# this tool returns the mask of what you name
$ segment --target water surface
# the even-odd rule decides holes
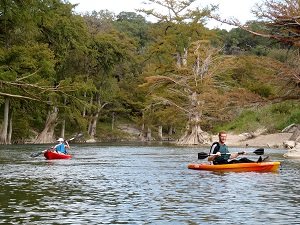
[[[271,159],[282,162],[281,170],[277,173],[257,173],[253,172],[239,173],[219,173],[204,171],[187,170],[187,164],[196,161],[197,153],[205,149],[168,146],[108,145],[84,145],[72,146],[73,160],[55,160],[47,161],[42,156],[35,158],[30,157],[31,153],[43,150],[45,146],[34,145],[12,146],[0,146],[0,224],[173,224],[294,224],[300,224],[299,207],[300,197],[300,161],[294,160],[287,160],[282,157],[284,150],[265,149]],[[258,156],[249,156],[256,160]],[[250,152],[255,149],[247,148]]]

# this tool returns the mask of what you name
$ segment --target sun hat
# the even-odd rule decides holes
[[[62,138],[60,138],[56,141],[60,142],[64,142],[64,139]]]

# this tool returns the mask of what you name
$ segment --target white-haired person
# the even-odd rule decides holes
[[[62,138],[60,138],[57,140],[59,143],[53,147],[56,152],[64,154],[67,154],[67,150],[65,149],[70,149],[70,147],[67,141],[63,141],[65,140]]]

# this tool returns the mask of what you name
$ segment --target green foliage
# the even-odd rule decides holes
[[[119,63],[123,60],[124,60],[126,52],[124,51],[125,49],[123,43],[116,35],[110,34],[107,34],[103,35],[98,35],[94,38],[94,42],[92,48],[96,52],[97,56],[96,57],[97,63],[99,66],[98,68],[103,70],[104,73],[109,73],[117,63]]]
[[[256,36],[240,28],[234,28],[224,35],[223,36],[223,40],[225,45],[225,49],[224,50],[226,54],[254,54],[258,56],[266,56],[271,49],[275,47],[276,48],[280,46],[276,45],[274,41],[269,40],[269,39],[258,36]],[[254,31],[260,28],[260,23],[256,22],[248,22],[248,26]]]
[[[286,60],[287,55],[287,51],[283,49],[271,49],[268,54],[268,56],[282,62],[285,62]]]
[[[237,118],[230,122],[221,126],[217,126],[212,129],[216,132],[219,130],[223,130],[234,131],[238,133],[242,132],[245,131],[243,132],[249,131],[247,132],[253,131],[260,127],[259,119],[255,111],[245,110],[247,111],[243,111]]]
[[[27,80],[33,83],[35,81],[42,78],[48,78],[54,75],[54,57],[53,52],[49,50],[45,44],[41,44],[35,43],[37,44],[31,44],[20,46],[14,46],[9,49],[1,49],[0,70],[14,74],[18,76],[12,77],[11,81],[15,81],[17,79],[23,79],[23,77],[28,77]]]
[[[99,140],[106,141],[123,141],[130,140],[130,135],[129,137],[128,133],[121,131],[118,129],[112,129],[111,123],[106,122],[102,122],[100,126],[97,127],[97,134],[96,138]]]
[[[231,87],[243,88],[244,89],[263,98],[268,98],[273,97],[279,95],[278,88],[278,84],[281,84],[280,77],[276,75],[278,71],[282,65],[276,61],[271,59],[267,57],[260,57],[248,55],[249,56],[244,56],[236,57],[233,65],[230,69],[218,76],[218,81],[223,83]]]
[[[210,30],[204,27],[207,15],[216,9],[214,5],[208,8],[192,8],[194,0],[169,1],[165,0],[148,0],[153,4],[170,7],[169,13],[165,15],[163,10],[141,10],[139,11],[156,17],[160,22],[154,23],[147,22],[143,16],[132,12],[122,12],[117,16],[106,10],[91,13],[83,16],[74,14],[72,5],[66,1],[56,0],[27,0],[17,1],[5,0],[0,2],[0,111],[3,112],[5,99],[9,96],[10,103],[9,116],[12,116],[13,140],[23,140],[31,135],[31,129],[38,132],[43,129],[49,108],[55,106],[59,108],[58,125],[55,130],[59,134],[61,122],[66,121],[66,132],[71,134],[74,130],[87,131],[89,120],[97,111],[101,112],[99,122],[103,123],[104,128],[97,128],[101,138],[124,135],[110,128],[111,115],[114,113],[118,120],[125,120],[139,125],[146,124],[156,132],[158,126],[163,125],[166,133],[169,126],[177,130],[176,135],[180,135],[178,131],[184,129],[189,113],[189,97],[193,91],[199,95],[199,102],[205,102],[205,107],[201,109],[201,126],[207,130],[212,129],[217,120],[221,122],[233,118],[236,106],[276,99],[289,92],[296,83],[290,81],[298,75],[299,55],[295,46],[287,51],[286,46],[277,44],[266,39],[256,37],[238,28],[228,32],[224,30]],[[299,104],[289,102],[285,104],[270,106],[269,110],[245,111],[226,128],[236,130],[254,130],[263,124],[271,130],[277,130],[291,123],[299,123]],[[218,48],[225,45],[225,54],[234,54],[226,57],[218,51],[215,58],[199,61],[202,70],[210,72],[195,76],[195,64],[197,57],[204,53],[198,46],[204,47],[209,43]],[[290,79],[286,79],[286,73],[281,71],[282,67],[290,68],[294,68]],[[247,24],[254,30],[258,30],[262,24],[255,22]],[[212,79],[199,79],[203,74],[208,76],[217,75]],[[212,61],[216,67],[204,66]],[[144,77],[150,86],[143,86]],[[0,114],[0,123],[4,118],[4,114]]]
[[[12,100],[11,105],[13,105],[13,114],[12,112],[13,120],[13,132],[12,134],[13,138],[13,142],[20,143],[24,143],[28,138],[28,140],[35,136],[37,131],[42,129],[47,113],[47,111],[44,105],[45,104],[40,104],[34,101],[26,101]]]
[[[29,119],[28,121],[26,117],[20,117],[15,119],[15,122],[17,125],[13,131],[13,134],[12,134],[17,143],[24,143],[26,139],[30,139],[33,135],[33,132],[31,132],[31,127],[29,123]]]
[[[142,48],[145,47],[150,40],[151,38],[148,31],[149,24],[147,22],[144,17],[133,12],[121,12],[118,16],[117,14],[117,19],[114,23],[114,24],[119,31],[126,34],[130,37],[134,38],[139,45],[139,51],[142,51]]]
[[[250,91],[261,96],[266,98],[272,95],[272,87],[268,85],[263,83],[258,83],[254,82],[252,83],[251,83],[248,87]]]
[[[213,131],[224,130],[233,131],[238,133],[243,132],[253,132],[260,128],[266,128],[270,132],[276,132],[281,130],[293,123],[298,124],[300,123],[300,102],[287,101],[285,102],[268,105],[264,107],[248,110],[243,111],[241,114],[231,121],[220,126],[215,127]]]

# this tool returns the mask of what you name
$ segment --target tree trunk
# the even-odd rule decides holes
[[[89,124],[89,128],[88,133],[90,135],[91,139],[94,139],[96,134],[97,121],[98,121],[100,111],[100,107],[99,106],[96,112],[97,113],[92,114]]]
[[[90,117],[88,129],[88,134],[90,135],[92,132],[93,116],[93,114],[91,111],[90,115],[91,113]],[[92,93],[90,100],[90,103],[92,106],[93,102],[93,95]]]
[[[178,140],[177,144],[182,145],[196,145],[200,144],[209,143],[209,138],[206,132],[203,132],[200,126],[201,111],[201,107],[200,102],[198,99],[198,95],[195,91],[190,97],[191,106],[189,116],[189,120],[187,124],[185,134]]]
[[[160,126],[158,128],[158,136],[159,140],[163,140],[163,128],[164,127]]]
[[[12,124],[13,112],[12,110],[9,116],[9,124],[8,131],[7,140],[7,144],[11,144],[12,142],[11,143],[12,133],[12,126],[13,128]]]
[[[105,104],[101,105],[100,97],[98,95],[96,99],[97,103],[97,109],[95,113],[93,114],[92,114],[89,124],[88,133],[93,141],[94,137],[95,139],[96,131],[97,123],[99,116],[100,113],[102,108],[103,108],[109,103],[103,103]]]
[[[171,125],[168,130],[168,135],[171,136],[173,132],[173,129]]]
[[[141,141],[145,141],[144,130],[145,130],[144,115],[144,111],[142,114],[142,118],[143,124],[142,122],[141,130],[139,136],[139,137]]]
[[[182,145],[195,145],[209,143],[208,140],[208,136],[206,132],[203,132],[200,126],[201,125],[191,125],[191,128],[186,130],[185,134],[181,137],[177,143],[177,144]]]
[[[94,139],[96,134],[97,121],[99,116],[99,113],[97,113],[99,112],[95,113],[92,117],[90,121],[89,132],[89,136],[90,134],[91,139]]]
[[[54,135],[54,131],[56,124],[58,115],[58,111],[57,107],[54,107],[53,110],[48,112],[48,114],[44,129],[38,136],[34,142],[34,143],[38,144],[47,143],[53,143],[55,140]]]
[[[0,144],[8,144],[8,139],[7,135],[8,135],[9,117],[9,108],[10,102],[9,98],[7,98],[5,99],[4,112],[4,117],[1,131],[0,138]]]
[[[148,127],[147,132],[147,139],[146,137],[147,141],[151,141],[152,139],[152,132],[150,127]]]
[[[189,49],[184,48],[184,54],[182,58],[182,66],[185,67],[187,66],[188,50]]]
[[[114,130],[115,117],[115,113],[113,111],[112,116],[112,120],[111,129]]]
[[[84,105],[82,116],[85,117],[86,115],[86,106]],[[86,92],[84,92],[84,99],[86,99]]]
[[[63,118],[61,125],[61,132],[60,137],[64,138],[65,136],[65,126],[66,124],[65,115],[64,113]],[[67,99],[65,96],[64,100],[64,104],[66,107],[67,103]]]
[[[65,136],[65,126],[66,122],[64,118],[62,121],[61,132],[60,137],[64,138]]]

